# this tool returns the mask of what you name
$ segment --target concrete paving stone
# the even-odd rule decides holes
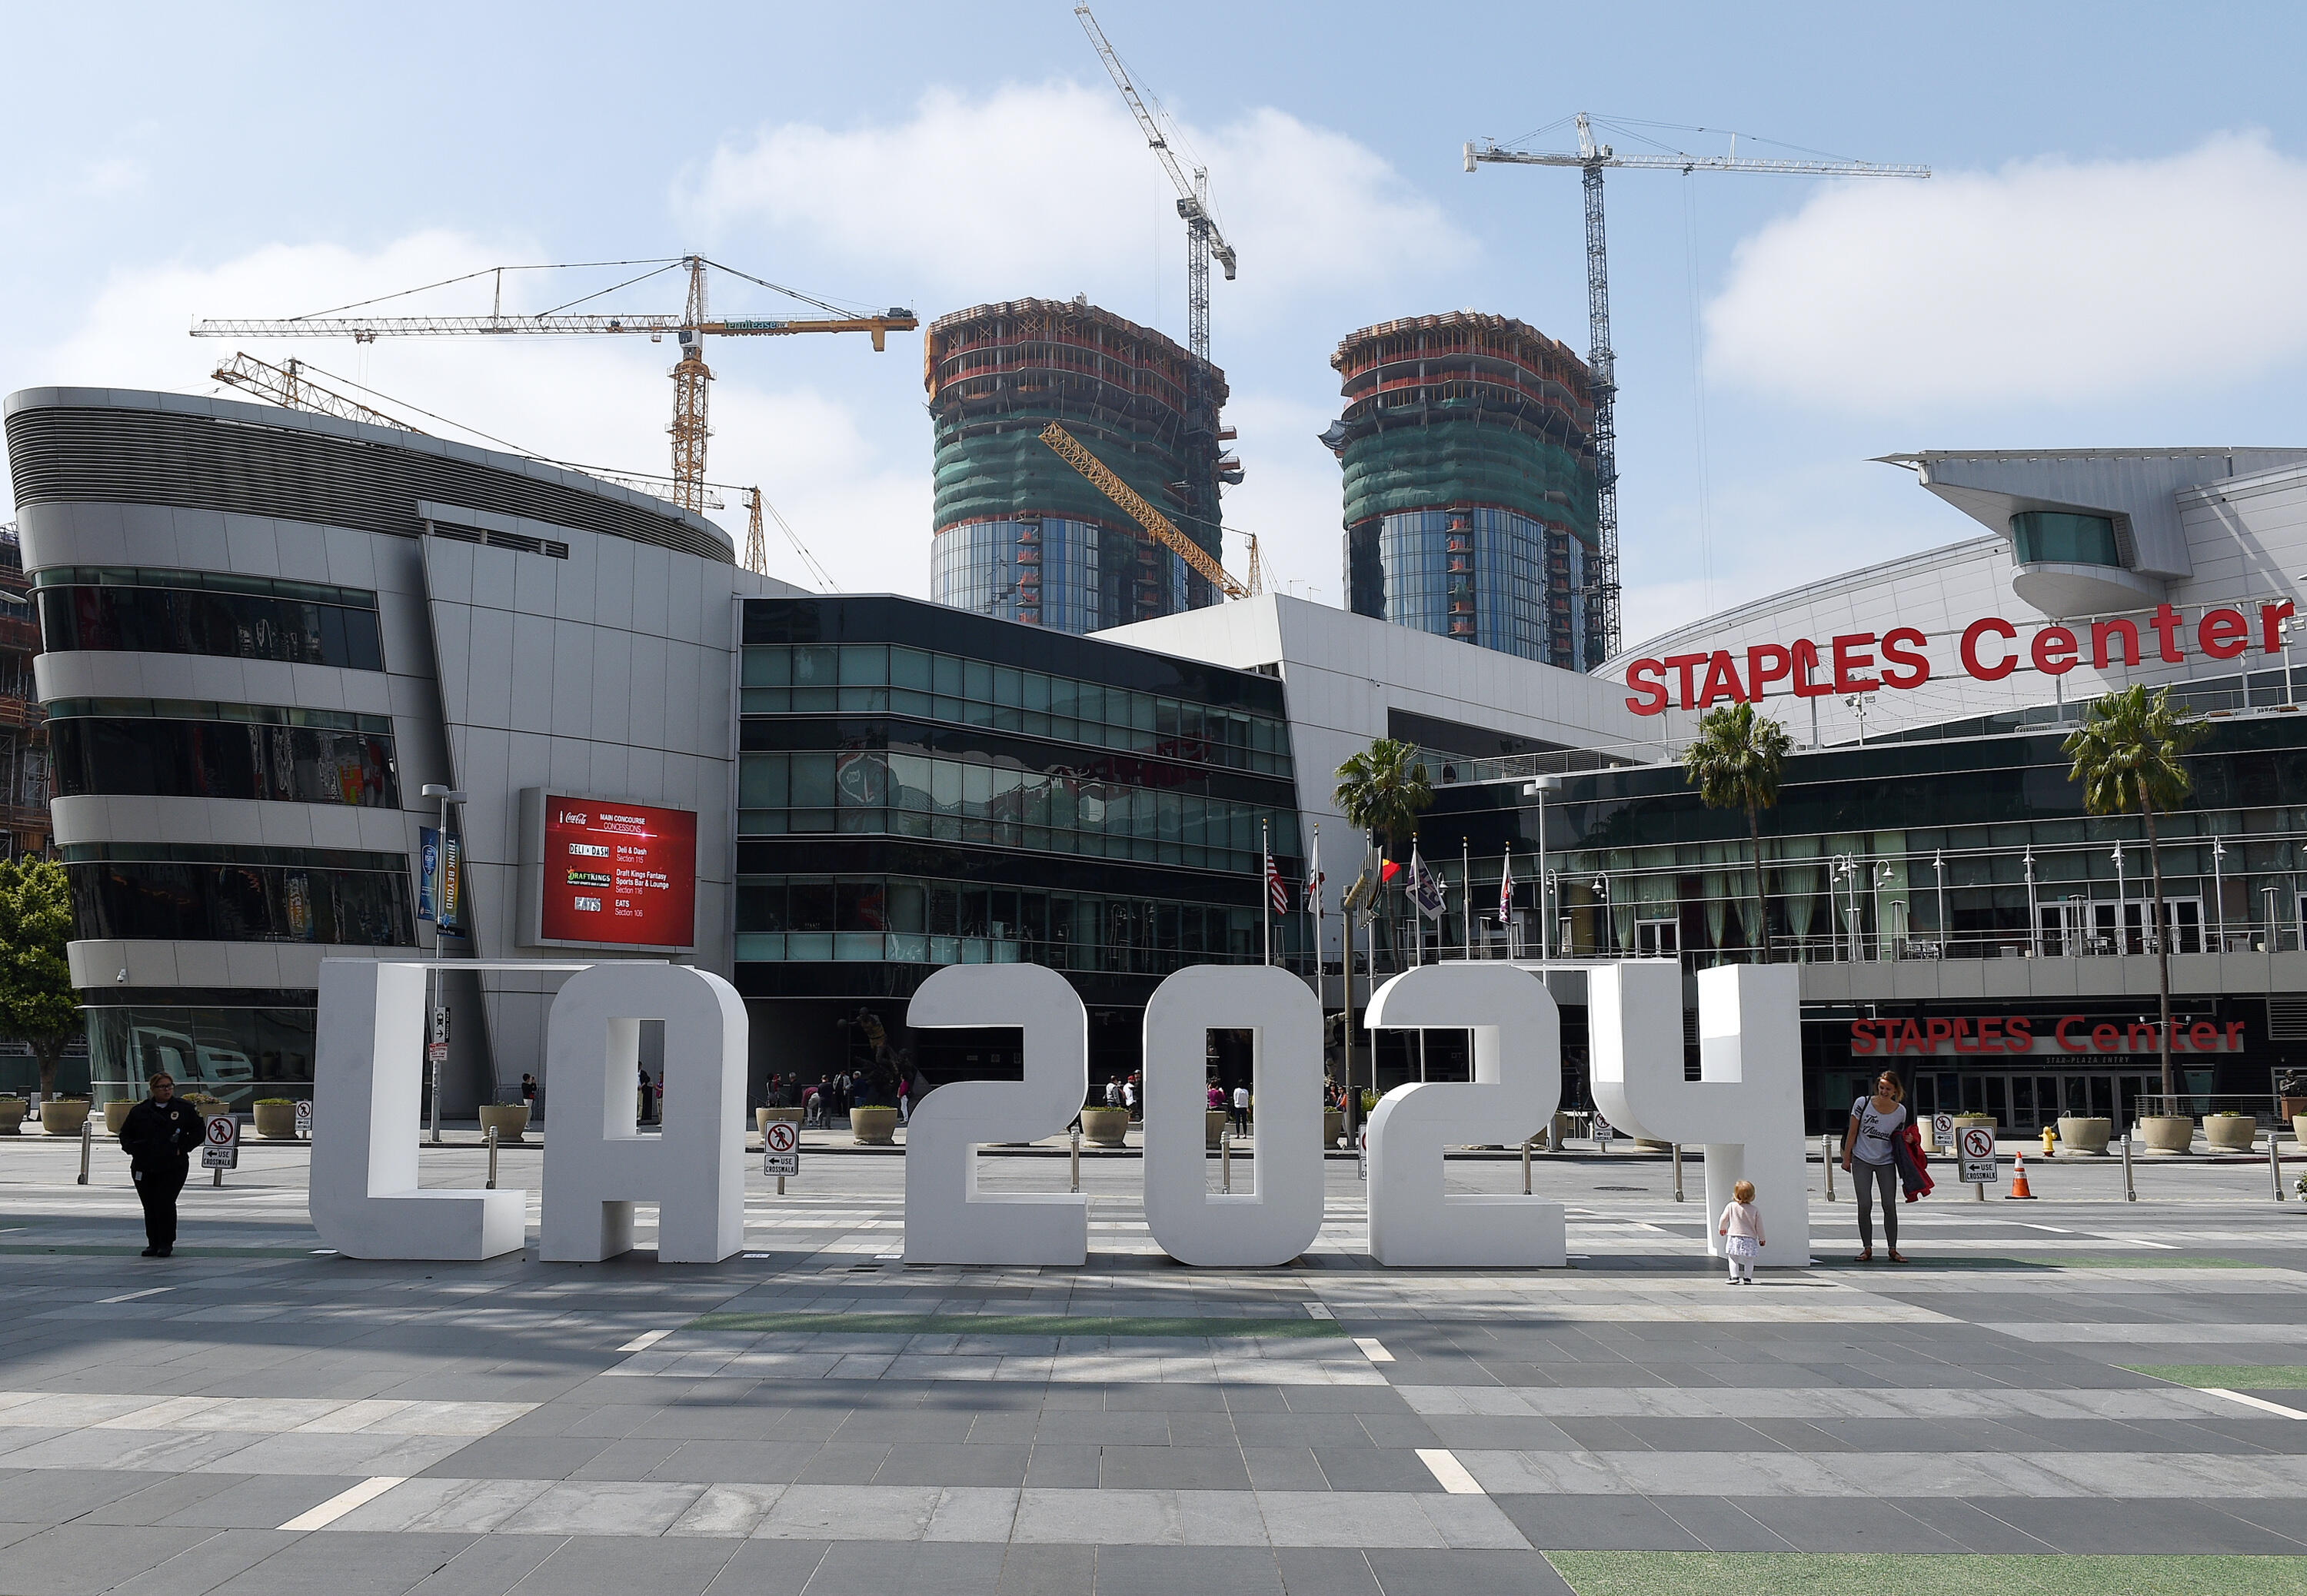
[[[1572,1596],[1571,1589],[1540,1553],[1534,1551],[1447,1549],[1444,1550],[1369,1550],[1365,1557],[1385,1596],[1430,1596],[1431,1592],[1447,1592],[1452,1596]]]
[[[1019,1541],[1129,1546],[1182,1545],[1183,1532],[1175,1492],[1157,1490],[1050,1489],[1028,1487],[1022,1490],[1013,1535]]]
[[[727,1565],[742,1542],[733,1539],[684,1538],[678,1540],[630,1541],[580,1539],[562,1542],[524,1582],[527,1586],[560,1596],[630,1596],[637,1591],[654,1596],[701,1596]]]
[[[1358,1549],[1325,1548],[1276,1548],[1274,1556],[1288,1596],[1383,1596],[1366,1556]]]
[[[1020,1491],[1015,1487],[943,1486],[922,1539],[935,1541],[1006,1543],[1009,1540]]]
[[[567,1481],[550,1484],[497,1527],[509,1533],[604,1536],[659,1535],[670,1527],[702,1494],[703,1486],[691,1482]]]
[[[671,1448],[663,1458],[638,1476],[653,1480],[765,1484],[787,1483],[797,1478],[820,1448],[815,1442],[708,1440],[650,1443]],[[602,1459],[587,1468],[587,1475],[601,1478]]]
[[[827,1443],[820,1445],[796,1477],[796,1482],[819,1486],[870,1483],[893,1450],[889,1443]]]
[[[159,1483],[159,1477],[150,1472],[71,1468],[27,1471],[13,1473],[6,1482],[5,1508],[16,1519],[47,1524],[66,1523],[95,1508]]]
[[[1744,1509],[1740,1502],[1723,1496],[1688,1495],[1654,1498],[1657,1506],[1711,1552],[1791,1551],[1791,1543]]]
[[[808,1596],[989,1596],[999,1588],[1005,1551],[999,1545],[928,1545],[837,1541],[826,1549],[806,1588]]]
[[[802,1483],[789,1487],[769,1508],[751,1532],[754,1538],[816,1541],[916,1541],[925,1533],[943,1494],[939,1488],[854,1485],[830,1486]]]
[[[1331,1485],[1309,1447],[1243,1447],[1240,1452],[1254,1490],[1327,1490]]]
[[[492,1532],[545,1491],[549,1481],[411,1478],[337,1519],[322,1532],[330,1534],[378,1532],[485,1534]]]
[[[1136,1545],[1100,1545],[1096,1561],[1096,1590],[1100,1596],[1177,1596],[1179,1592],[1193,1592],[1197,1596],[1282,1596],[1284,1590],[1280,1567],[1273,1552],[1265,1548],[1158,1547]]]
[[[564,1479],[600,1453],[610,1442],[602,1437],[510,1438],[490,1436],[464,1445],[416,1472],[458,1478]]]
[[[1446,1546],[1461,1549],[1525,1549],[1531,1544],[1512,1520],[1486,1495],[1425,1493],[1412,1498],[1422,1514],[1436,1526]]]
[[[481,1535],[410,1589],[413,1596],[505,1596],[520,1586],[547,1558],[565,1543],[561,1537]]]
[[[1891,1501],[1857,1498],[1734,1498],[1736,1506],[1799,1550],[1811,1553],[1874,1554],[1946,1554],[1965,1551],[1963,1543],[1922,1520],[1904,1513]]]
[[[271,1530],[361,1482],[354,1477],[258,1475],[227,1479],[223,1489],[178,1506],[172,1515],[150,1522],[174,1526]]]
[[[1311,1448],[1331,1489],[1342,1492],[1396,1491],[1413,1493],[1438,1492],[1442,1488],[1426,1465],[1411,1448],[1333,1447],[1317,1446]]]
[[[1914,1497],[1897,1499],[1899,1510],[1960,1542],[1970,1552],[1985,1555],[2039,1555],[2055,1549],[1971,1501],[1935,1497]]]
[[[1101,1448],[1093,1445],[1056,1444],[1037,1441],[1030,1451],[1024,1485],[1049,1489],[1095,1489],[1099,1483]]]
[[[242,1439],[247,1443],[201,1468],[224,1468],[236,1472],[297,1475],[321,1472],[366,1477],[381,1474],[409,1476],[420,1473],[462,1450],[466,1443],[452,1438],[361,1432],[350,1435],[295,1433]]]
[[[267,1527],[221,1528],[150,1569],[110,1587],[113,1596],[167,1596],[212,1591],[256,1567],[297,1539],[296,1535]]]
[[[1015,1488],[1024,1483],[1031,1448],[1023,1445],[999,1445],[939,1441],[891,1446],[872,1482],[886,1485],[958,1485]]]
[[[749,1540],[733,1551],[708,1589],[709,1596],[802,1596],[834,1543],[825,1541]]]
[[[1101,1448],[1098,1483],[1102,1489],[1158,1489],[1248,1490],[1251,1484],[1239,1447],[1109,1446]]]
[[[1629,1495],[1498,1494],[1490,1498],[1531,1546],[1540,1549],[1590,1549],[1704,1550],[1703,1543],[1659,1504],[1647,1498]]]
[[[1982,1500],[1976,1505],[2062,1551],[2124,1555],[2201,1553],[2298,1555],[2299,1540],[2245,1521],[2205,1503],[2182,1499],[2134,1498],[2123,1500],[2070,1498],[1999,1498]]]
[[[311,1596],[313,1592],[326,1592],[330,1596],[400,1596],[446,1566],[471,1543],[471,1537],[442,1534],[313,1534],[300,1535],[251,1568],[214,1588],[231,1596]]]

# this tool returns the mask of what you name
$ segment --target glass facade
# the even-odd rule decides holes
[[[399,806],[390,718],[327,711],[190,700],[54,700],[47,705],[58,794],[193,797],[392,808]]]
[[[85,1008],[92,1095],[99,1101],[144,1096],[144,1082],[153,1073],[166,1070],[182,1087],[199,1087],[243,1113],[259,1097],[311,1096],[316,1030],[316,994],[302,993],[200,994],[224,1002],[90,1004]],[[280,1001],[262,1007],[246,1001],[261,996]]]
[[[414,900],[406,856],[341,850],[246,848],[221,845],[67,844],[62,851],[73,895],[75,933],[81,939],[309,943],[343,945],[414,946]]]
[[[738,888],[736,956],[739,960],[881,960],[907,964],[1037,963],[1060,969],[1160,976],[1195,962],[1252,962],[1262,957],[1260,914],[1257,908],[1044,891],[913,877],[793,876],[776,881],[747,881]]]
[[[1112,529],[1094,522],[1049,516],[1044,517],[971,522],[940,528],[931,541],[931,593],[936,602],[969,612],[1079,634],[1168,614],[1186,607],[1188,569],[1183,559],[1135,531]]]
[[[1262,839],[1291,882],[1302,872],[1285,707],[1279,680],[896,599],[749,600],[742,659],[736,930],[739,987],[749,995],[904,994],[939,964],[1033,961],[1067,971],[1093,1003],[1141,1003],[1161,976],[1187,963],[1264,957]],[[1275,916],[1277,956],[1298,946],[1299,914]]]
[[[2097,565],[2120,568],[2123,564],[2114,522],[2109,517],[2086,514],[2028,510],[2013,515],[2011,521],[2016,562],[2022,565],[2043,562]]]
[[[373,670],[384,668],[374,593],[346,587],[180,570],[116,568],[53,568],[36,574],[35,585],[45,650],[107,650],[225,656]]]
[[[1349,534],[1349,577],[1353,610],[1387,621],[1569,669],[1588,667],[1585,606],[1575,591],[1585,585],[1585,546],[1571,533],[1502,508],[1469,507],[1398,512],[1355,527]]]

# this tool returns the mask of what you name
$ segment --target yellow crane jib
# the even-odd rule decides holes
[[[1041,439],[1089,482],[1139,523],[1148,534],[1184,559],[1195,571],[1232,600],[1248,596],[1246,586],[1225,571],[1216,559],[1177,528],[1167,517],[1134,491],[1059,423],[1052,420],[1040,433]]]

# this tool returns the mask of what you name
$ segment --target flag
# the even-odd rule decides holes
[[[1285,915],[1289,909],[1289,892],[1272,855],[1269,851],[1265,856],[1265,862],[1269,897],[1274,912]]]
[[[1318,913],[1320,896],[1325,879],[1320,866],[1320,841],[1318,828],[1315,832],[1308,863],[1308,874],[1304,892],[1304,903],[1306,910],[1310,913]]]
[[[1442,884],[1425,866],[1418,850],[1414,845],[1406,889],[1411,899],[1422,914],[1439,922],[1445,911],[1445,899]]]
[[[1499,923],[1502,928],[1511,925],[1513,911],[1513,885],[1511,869],[1510,846],[1505,854],[1503,870],[1499,904]]]

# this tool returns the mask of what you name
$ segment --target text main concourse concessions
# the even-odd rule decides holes
[[[1842,696],[1888,688],[1911,691],[1932,679],[1931,638],[1919,628],[1903,626],[1881,634],[1864,632],[1834,636],[1823,645],[1811,638],[1750,645],[1741,656],[1727,649],[1634,660],[1626,666],[1627,708],[1638,715],[1658,715],[1670,707],[1702,711],[1719,702],[1745,703],[1770,696],[1774,685],[1797,697]],[[2145,647],[2166,664],[2184,661],[2188,633],[2200,655],[2220,661],[2235,659],[2255,646],[2267,655],[2283,653],[2285,622],[2294,611],[2291,602],[2260,603],[2256,619],[2237,607],[2208,607],[2193,624],[2168,602],[2140,619],[2123,616],[2096,619],[2078,628],[2058,624],[2040,626],[2022,648],[2016,625],[1997,616],[1973,620],[1960,635],[1955,650],[1962,673],[1980,681],[1999,681],[2027,663],[2040,673],[2061,677],[2088,658],[2094,669],[2140,665]]]
[[[536,871],[535,941],[546,944],[686,949],[695,945],[697,817],[693,812],[527,789],[523,795],[536,841],[526,862]]]

